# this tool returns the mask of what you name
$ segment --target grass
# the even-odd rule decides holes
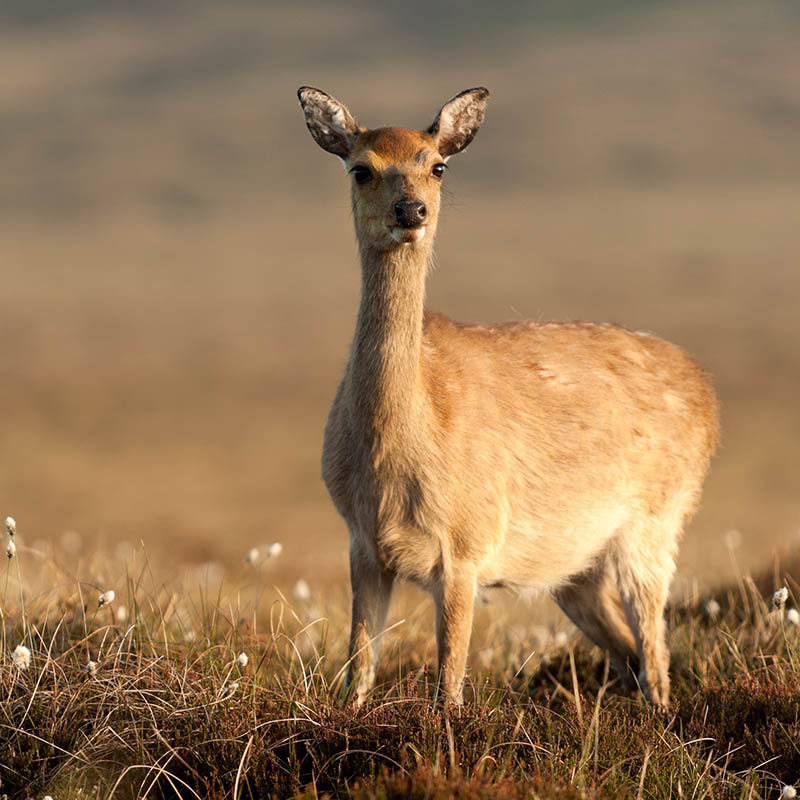
[[[490,655],[471,671],[464,708],[445,710],[432,703],[434,674],[425,662],[430,646],[429,625],[414,616],[388,633],[376,692],[362,709],[348,704],[343,685],[347,615],[345,596],[329,598],[320,610],[321,598],[293,600],[263,590],[264,575],[246,585],[201,583],[195,573],[159,582],[145,556],[138,552],[127,562],[125,584],[111,603],[98,608],[98,598],[115,565],[99,556],[78,566],[78,573],[94,576],[91,584],[65,573],[62,557],[21,547],[0,578],[4,663],[0,677],[0,790],[10,798],[73,797],[100,798],[233,798],[347,796],[357,798],[605,798],[775,798],[800,775],[800,630],[768,602],[776,585],[787,584],[793,605],[795,568],[754,581],[746,577],[715,595],[720,609],[712,619],[704,610],[707,598],[689,599],[669,610],[673,667],[673,703],[670,712],[660,714],[618,686],[601,655],[581,639],[548,642],[533,652],[512,626],[493,625]],[[31,650],[31,664],[24,670],[12,663],[11,652],[21,643]]]

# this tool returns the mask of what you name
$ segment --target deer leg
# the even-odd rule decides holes
[[[595,569],[571,579],[569,583],[554,592],[555,601],[576,626],[596,645],[609,653],[612,666],[622,679],[627,681],[631,669],[638,670],[638,652],[635,638],[626,620],[619,593],[606,565],[601,565]]]
[[[472,571],[454,571],[449,574],[444,574],[435,592],[437,623],[437,642],[439,669],[439,691],[443,693],[445,701],[459,705],[463,703],[462,692],[472,626],[476,585],[476,578]]]
[[[378,565],[352,544],[350,553],[352,597],[352,618],[347,685],[355,684],[356,702],[361,705],[374,684],[381,637],[385,624],[395,576]]]
[[[620,587],[625,614],[635,638],[640,661],[639,683],[645,697],[657,706],[666,707],[669,702],[669,652],[666,642],[666,629],[664,614],[670,580],[674,569],[672,559],[665,555],[663,562],[655,564],[644,563],[640,560],[629,560],[625,569],[620,570]]]

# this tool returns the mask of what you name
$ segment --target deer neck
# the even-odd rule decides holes
[[[430,244],[424,241],[418,244],[400,246],[387,251],[376,251],[368,246],[360,245],[362,268],[362,294],[348,372],[352,420],[376,460],[382,460],[398,442],[407,442],[409,433],[414,429],[414,418],[419,406],[417,400],[420,384],[420,367],[426,272],[430,253]]]

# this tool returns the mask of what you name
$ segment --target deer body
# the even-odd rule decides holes
[[[657,338],[605,324],[574,323],[463,325],[424,310],[425,281],[436,226],[443,161],[471,141],[482,119],[488,92],[473,89],[449,101],[428,131],[359,128],[345,107],[318,90],[303,88],[300,97],[312,135],[326,149],[340,156],[353,176],[352,199],[362,267],[362,295],[350,359],[329,415],[323,452],[323,476],[333,501],[350,528],[353,601],[350,675],[360,701],[372,686],[379,642],[395,577],[411,580],[431,592],[436,603],[440,680],[446,698],[460,702],[476,590],[491,586],[546,589],[590,639],[609,652],[620,672],[638,661],[642,690],[657,704],[667,704],[669,685],[663,614],[680,532],[696,506],[718,429],[716,397],[706,377],[682,350]]]

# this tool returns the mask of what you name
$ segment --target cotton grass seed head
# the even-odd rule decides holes
[[[742,533],[737,529],[731,529],[724,534],[723,539],[726,546],[730,551],[735,550],[742,546],[743,538]]]
[[[240,669],[244,669],[247,665],[249,660],[247,655],[245,652],[241,652],[238,656],[237,660],[238,666],[239,664]]]
[[[269,546],[267,550],[267,554],[269,558],[274,558],[279,556],[282,552],[283,548],[281,542],[275,542]]]
[[[296,600],[303,602],[308,601],[311,597],[311,591],[308,583],[303,579],[299,579],[294,586],[293,591],[293,595]]]
[[[251,564],[256,564],[259,560],[260,556],[259,549],[253,546],[247,553],[245,558],[245,562]]]
[[[788,589],[784,586],[777,590],[772,597],[772,606],[773,610],[779,610],[783,608],[788,598]]]
[[[787,623],[793,626],[800,626],[800,612],[795,608],[790,608],[786,613],[786,619]]]
[[[239,683],[235,681],[228,684],[225,691],[225,697],[228,698],[232,697],[239,689]]]
[[[27,669],[30,665],[31,657],[31,651],[23,645],[18,645],[12,653],[12,660],[14,664],[18,669],[23,670]]]
[[[86,665],[85,669],[87,674],[90,678],[94,678],[97,673],[97,664],[94,660],[89,660]]]
[[[794,786],[788,785],[784,785],[781,792],[779,800],[792,800],[797,797],[797,792]]]
[[[5,520],[5,529],[6,533],[10,536],[14,536],[16,532],[16,522],[14,518],[9,516]]]
[[[714,620],[718,617],[721,609],[720,604],[714,599],[712,598],[707,600],[704,606],[704,613],[707,619]]]
[[[12,538],[8,543],[6,549],[6,555],[9,560],[15,557],[17,549],[15,543]]]
[[[98,598],[98,608],[113,602],[115,598],[115,594],[114,590],[109,590],[105,592],[100,594]]]

